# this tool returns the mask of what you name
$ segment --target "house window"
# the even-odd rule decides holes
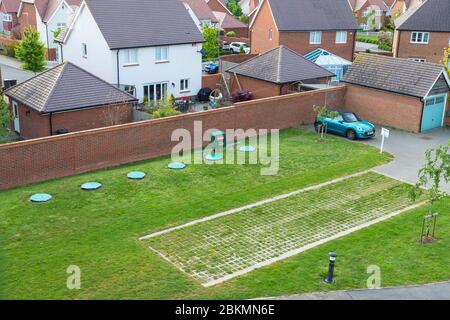
[[[61,29],[65,28],[66,24],[67,23],[57,23],[57,29]]]
[[[272,28],[271,30],[270,28],[269,33],[269,40],[272,40],[273,38]]]
[[[180,91],[189,91],[189,79],[183,79],[181,80],[180,81]]]
[[[135,86],[133,85],[120,85],[120,89],[121,89],[126,92],[133,96],[135,96]]]
[[[367,9],[367,10],[363,12],[363,16],[366,17],[367,17],[371,14],[371,10],[369,9]]]
[[[322,32],[318,31],[313,31],[315,32],[310,32],[310,44],[321,44],[321,40]]]
[[[361,24],[360,27],[362,30],[367,31],[369,30],[369,26],[366,24]]]
[[[3,21],[6,22],[12,22],[12,15],[10,14],[3,14]]]
[[[412,32],[411,35],[411,43],[417,43],[428,44],[429,38],[429,33],[427,32]]]
[[[137,64],[138,62],[138,54],[137,49],[126,49],[128,50],[124,50],[124,61],[125,65]]]
[[[169,60],[169,48],[167,47],[157,47],[155,53],[155,58],[156,62],[167,61]]]
[[[380,17],[381,15],[382,17],[382,10],[378,9],[375,11],[376,16]]]
[[[87,49],[87,45],[86,43],[82,43],[82,53],[83,57],[87,57],[88,53]]]
[[[440,104],[445,102],[443,101],[445,101],[443,96],[439,97],[437,97],[435,101],[436,104]]]
[[[336,43],[347,43],[347,32],[345,31],[340,31],[336,32]]]

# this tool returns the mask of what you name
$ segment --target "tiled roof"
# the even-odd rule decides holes
[[[410,60],[371,54],[362,53],[357,55],[351,67],[349,68],[342,81],[349,83],[386,91],[422,98],[424,98],[432,87],[438,78],[444,71],[443,65],[430,63],[423,63]]]
[[[20,5],[21,0],[1,0],[0,2],[2,3],[5,9],[5,12],[10,13],[17,13]]]
[[[46,113],[66,111],[76,109],[92,107],[116,103],[135,101],[134,97],[75,65],[69,62],[66,62],[44,72],[5,91],[5,95],[26,105],[41,113]]]
[[[257,79],[279,84],[334,76],[334,74],[310,61],[306,59],[292,50],[284,46],[281,46],[264,53],[258,56],[248,60],[228,70],[228,72],[239,74]]]
[[[200,32],[184,6],[180,0],[87,0],[87,4],[110,49],[116,49],[145,47],[203,42],[204,40]]]
[[[247,28],[247,25],[243,23],[229,14],[227,13],[215,11],[214,10],[214,14],[219,23],[219,27],[222,29],[244,28]]]
[[[406,12],[404,18],[402,15],[396,22],[398,30],[422,31],[437,32],[450,32],[450,0],[426,0],[420,5],[410,9],[412,12]]]
[[[217,22],[217,20],[211,9],[210,9],[205,0],[180,0],[184,3],[189,6],[195,15],[199,20],[210,20],[216,22]]]
[[[265,0],[269,2],[277,27],[279,31],[313,31],[336,30],[354,30],[358,29],[353,13],[349,5],[347,0]]]

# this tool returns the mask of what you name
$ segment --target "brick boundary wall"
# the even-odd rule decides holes
[[[66,135],[54,136],[0,145],[0,189],[6,189],[61,177],[68,176],[153,158],[170,154],[172,149],[178,142],[171,142],[172,133],[175,129],[183,128],[193,133],[194,121],[202,121],[203,131],[210,129],[284,129],[312,123],[315,117],[312,109],[313,105],[322,105],[327,101],[329,107],[343,108],[346,86],[338,87],[249,101],[218,109],[132,123],[71,133]]]
[[[206,75],[202,75],[202,88],[209,88],[213,90],[217,88],[220,88],[220,84],[222,81],[222,74],[218,73],[216,74]]]

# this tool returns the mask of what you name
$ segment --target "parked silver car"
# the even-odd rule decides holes
[[[240,51],[241,49],[239,48],[243,47],[245,54],[249,54],[250,52],[250,46],[247,44],[243,42],[233,42],[230,44],[230,48],[233,53],[238,53],[242,52]]]

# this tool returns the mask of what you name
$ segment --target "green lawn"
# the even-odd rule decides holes
[[[137,240],[139,236],[202,217],[375,166],[391,159],[386,155],[380,155],[376,149],[334,137],[325,143],[317,143],[313,133],[293,129],[281,132],[280,171],[277,176],[260,176],[259,166],[211,165],[193,165],[182,171],[171,171],[166,168],[168,157],[0,192],[0,298],[64,298],[71,299],[132,298],[141,299],[184,298],[245,298],[326,289],[319,280],[326,268],[326,253],[333,248],[340,254],[337,269],[338,282],[336,288],[364,286],[366,264],[379,264],[382,268],[384,284],[423,282],[450,278],[446,266],[449,262],[450,242],[444,237],[435,245],[422,247],[415,244],[424,210],[417,210],[267,267],[217,286],[207,289],[150,251]],[[67,269],[68,265],[78,265],[81,269],[81,290],[66,289]],[[37,192],[48,192],[55,196],[50,203],[36,205],[28,201],[29,196]],[[78,187],[85,181],[99,180],[105,186],[97,192],[81,192]],[[131,170],[143,170],[149,174],[145,180],[137,182],[127,180],[124,175]],[[439,219],[440,231],[450,228],[449,217],[443,214]],[[447,210],[448,201],[440,206],[442,212]],[[420,268],[412,268],[416,263]]]

